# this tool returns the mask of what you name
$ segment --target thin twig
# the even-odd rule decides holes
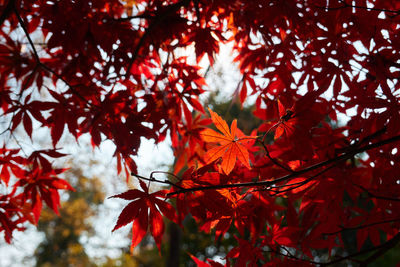
[[[170,185],[176,187],[181,190],[185,189],[184,188],[168,180],[160,180],[153,177],[148,178],[134,173],[131,173],[131,175],[143,180],[147,180],[145,181],[160,183]]]
[[[385,200],[389,201],[393,201],[400,202],[400,198],[389,197],[385,196],[380,196],[372,193],[368,190],[362,186],[357,184],[352,184],[355,186],[361,189],[366,192],[369,196],[373,198]]]
[[[166,174],[172,176],[178,180],[179,181],[181,180],[180,177],[179,177],[173,173],[169,172],[159,171],[152,171],[150,175],[150,178],[154,178],[153,174],[161,173],[162,174]]]
[[[113,18],[114,22],[115,21],[123,22],[128,21],[135,19],[149,19],[153,17],[147,14],[137,14],[139,15],[127,16],[129,17]]]
[[[264,142],[258,139],[256,139],[263,147],[266,153],[266,155],[270,160],[272,162],[276,165],[285,170],[291,173],[295,173],[297,172],[291,169],[292,168],[287,167],[280,163],[274,158],[272,158],[269,152],[267,147]]]

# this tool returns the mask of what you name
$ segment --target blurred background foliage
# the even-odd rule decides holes
[[[103,186],[99,178],[94,177],[92,178],[84,177],[82,169],[77,168],[69,170],[67,179],[77,191],[68,193],[66,200],[62,202],[60,210],[60,217],[48,208],[44,209],[38,225],[38,230],[44,233],[45,238],[39,245],[35,252],[36,266],[46,267],[55,266],[96,266],[87,255],[81,241],[82,238],[94,235],[94,231],[91,218],[95,216],[99,205],[104,201],[105,196],[103,191]]]

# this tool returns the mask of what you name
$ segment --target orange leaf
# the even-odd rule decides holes
[[[237,159],[248,168],[250,169],[249,158],[249,153],[243,143],[248,142],[256,137],[249,137],[244,135],[237,127],[237,120],[233,121],[230,129],[225,121],[216,113],[209,109],[211,116],[211,118],[216,127],[221,133],[215,131],[210,129],[206,129],[201,132],[202,139],[207,142],[216,143],[220,144],[208,150],[205,156],[207,164],[216,160],[222,157],[221,168],[225,174],[229,174],[233,169]]]

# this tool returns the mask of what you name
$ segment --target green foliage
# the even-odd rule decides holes
[[[97,265],[88,256],[83,245],[80,240],[83,235],[89,236],[94,234],[94,230],[91,219],[97,212],[98,205],[102,203],[104,199],[103,185],[98,178],[89,178],[84,176],[81,169],[74,169],[67,173],[72,176],[66,178],[68,179],[76,190],[76,192],[69,192],[67,200],[62,202],[60,210],[60,217],[48,208],[44,209],[38,225],[38,230],[44,233],[45,237],[43,241],[38,247],[35,252],[36,261],[36,266],[40,267],[59,266],[61,267],[66,266],[88,267]]]

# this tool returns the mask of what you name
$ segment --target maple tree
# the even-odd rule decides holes
[[[202,231],[211,231],[221,239],[231,226],[237,230],[237,245],[226,255],[226,265],[243,265],[333,264],[350,261],[366,266],[400,243],[399,180],[398,174],[400,130],[399,79],[399,25],[400,3],[393,1],[336,0],[282,1],[204,0],[136,1],[99,0],[93,1],[51,0],[42,1],[0,0],[0,98],[3,144],[0,153],[1,166],[0,227],[7,242],[11,242],[13,231],[24,230],[24,223],[38,224],[43,202],[57,213],[60,204],[59,190],[73,188],[59,176],[67,169],[55,167],[55,159],[65,156],[59,144],[63,135],[69,134],[77,140],[83,135],[90,136],[93,148],[110,139],[114,144],[118,170],[139,178],[140,189],[132,189],[115,197],[133,201],[122,210],[114,229],[133,222],[133,249],[149,230],[159,248],[164,230],[164,216],[180,225],[186,216],[191,215]],[[254,132],[244,135],[233,120],[230,128],[221,116],[211,110],[207,113],[198,97],[207,91],[203,61],[213,65],[222,43],[230,43],[242,77],[235,94],[245,106],[248,95],[256,98],[254,114],[263,122]],[[158,142],[171,138],[176,160],[174,173],[153,172],[147,177],[137,174],[136,156],[143,137]],[[34,135],[47,128],[52,147],[26,150],[20,141],[22,131],[34,142]],[[349,253],[344,237],[349,230],[356,233],[356,250]],[[192,256],[199,266],[220,266],[211,259],[204,262]],[[165,184],[166,189],[150,192],[149,184]],[[195,60],[183,53],[186,49],[194,49]],[[320,250],[329,256],[321,262]]]

